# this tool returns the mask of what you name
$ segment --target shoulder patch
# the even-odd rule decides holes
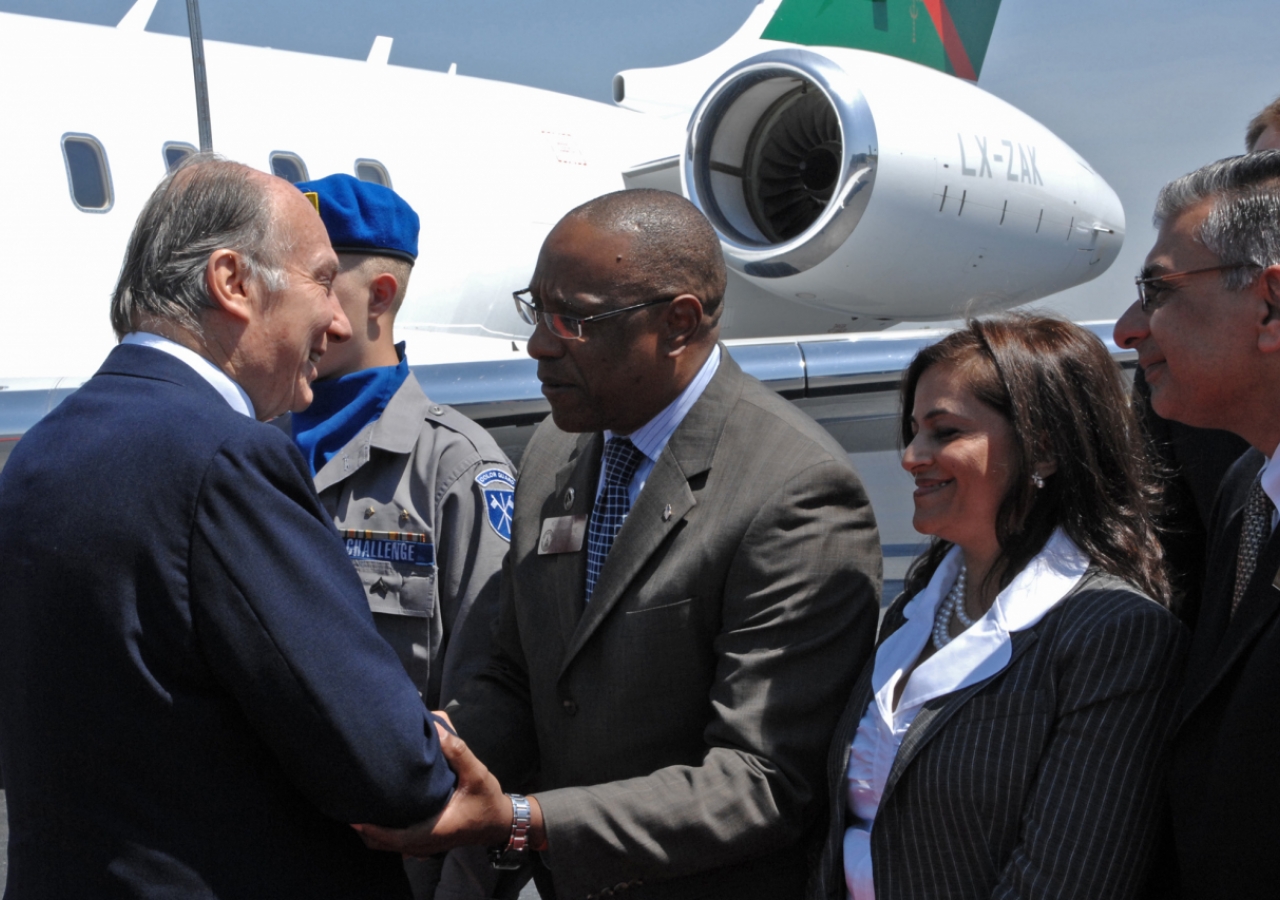
[[[500,537],[509,543],[511,539],[512,520],[514,507],[514,497],[515,481],[511,474],[500,468],[493,467],[485,469],[478,473],[475,480],[482,487],[489,524]]]

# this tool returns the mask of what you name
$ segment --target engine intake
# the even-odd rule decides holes
[[[832,254],[854,230],[868,202],[875,176],[878,145],[873,118],[862,94],[842,68],[825,57],[807,50],[789,49],[767,52],[742,62],[724,74],[702,98],[693,115],[681,166],[686,195],[705,213],[719,233],[729,263],[746,274],[766,278],[783,277],[807,270]]]

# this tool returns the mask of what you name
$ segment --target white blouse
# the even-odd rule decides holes
[[[846,884],[851,900],[875,900],[870,841],[871,830],[892,764],[904,737],[924,703],[992,677],[1004,669],[1012,657],[1011,633],[1032,627],[1082,579],[1090,562],[1088,558],[1060,529],[1055,531],[1041,552],[1001,591],[986,614],[910,673],[896,710],[892,703],[897,684],[925,648],[931,636],[935,612],[956,579],[962,560],[960,548],[953,546],[926,586],[902,609],[906,621],[877,649],[872,677],[873,697],[858,727],[852,746],[847,772],[847,802],[851,814],[844,838],[843,855]]]

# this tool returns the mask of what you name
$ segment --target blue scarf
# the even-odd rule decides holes
[[[335,379],[313,382],[314,401],[306,410],[292,415],[292,430],[293,438],[307,462],[313,476],[335,455],[371,422],[375,421],[409,375],[409,367],[404,352],[404,342],[395,346],[400,359],[399,365],[365,369]]]

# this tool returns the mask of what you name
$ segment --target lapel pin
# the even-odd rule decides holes
[[[369,518],[375,515],[376,511],[374,507],[370,506],[366,510],[364,514],[365,518]]]
[[[662,514],[662,518],[663,522],[668,522],[672,517],[673,513],[671,505],[667,504],[664,509]]]
[[[399,518],[401,523],[406,523],[410,521],[411,517],[410,513],[406,510],[402,508]]]
[[[570,487],[565,492],[563,503],[564,509],[569,510],[573,504],[575,495],[574,488]]]

